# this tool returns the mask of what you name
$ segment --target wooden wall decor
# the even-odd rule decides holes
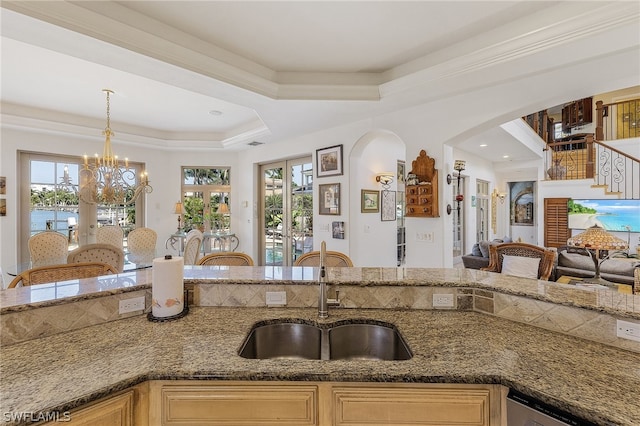
[[[405,188],[406,206],[405,217],[439,217],[438,196],[438,170],[435,169],[435,160],[427,155],[425,150],[421,150],[419,155],[412,163],[412,169],[409,175],[414,175],[407,179]]]

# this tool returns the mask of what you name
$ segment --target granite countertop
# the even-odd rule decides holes
[[[50,410],[66,410],[146,380],[161,379],[292,380],[467,383],[485,383],[505,385],[599,424],[627,425],[640,424],[640,409],[637,392],[640,387],[640,354],[626,351],[475,312],[344,309],[332,309],[327,320],[318,320],[316,309],[274,308],[216,308],[196,307],[184,318],[172,322],[150,323],[145,316],[137,316],[2,348],[0,371],[2,379],[1,412],[35,412]],[[409,361],[370,361],[252,360],[239,357],[237,351],[254,322],[276,318],[297,318],[323,322],[357,318],[383,321],[395,324],[406,339],[415,355]]]

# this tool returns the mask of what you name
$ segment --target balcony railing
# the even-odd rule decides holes
[[[631,138],[640,137],[640,99],[634,99],[615,103],[605,104],[601,101],[596,101],[596,132],[595,139],[599,141],[607,141]]]

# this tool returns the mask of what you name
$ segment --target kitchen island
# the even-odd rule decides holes
[[[427,307],[365,309],[362,301],[359,307],[331,308],[329,319],[320,320],[315,307],[191,306],[188,316],[175,321],[156,323],[139,314],[2,346],[0,359],[2,424],[22,424],[4,413],[63,412],[150,381],[183,380],[200,383],[226,381],[303,382],[484,384],[504,386],[547,402],[553,406],[597,424],[614,425],[640,425],[640,407],[636,391],[640,388],[640,353],[487,314],[476,306],[477,301],[467,304],[468,297],[489,298],[488,290],[509,296],[515,305],[532,300],[536,303],[549,303],[565,290],[560,284],[506,278],[498,274],[452,270],[410,270],[387,268],[344,268],[329,274],[346,295],[345,302],[352,303],[363,295],[356,292],[371,286],[404,304],[399,295],[425,286],[436,292],[457,291],[457,309],[439,310]],[[253,325],[262,321],[279,318],[294,319],[321,324],[341,320],[379,321],[394,324],[406,339],[413,353],[411,360],[397,361],[349,360],[256,360],[239,357],[238,351]],[[206,300],[206,291],[226,292],[228,286],[255,299],[252,291],[283,286],[294,294],[316,291],[316,268],[281,268],[277,273],[262,267],[235,270],[227,268],[195,268],[185,268],[185,282],[193,286],[198,299]],[[24,323],[35,321],[39,311],[56,308],[58,303],[67,310],[81,303],[93,303],[91,309],[100,311],[100,295],[89,290],[49,300],[43,297],[31,304],[25,303],[36,286],[3,295],[3,318],[18,314],[25,316]],[[139,272],[135,275],[121,274],[122,286],[95,280],[86,283],[88,288],[109,288],[103,292],[114,298],[150,290],[149,272]],[[595,321],[600,310],[618,312],[617,295],[607,295],[606,306],[579,309],[578,313]],[[622,317],[637,319],[637,308],[624,309]],[[576,304],[591,304],[593,292],[587,292]],[[637,296],[624,295],[624,300],[636,301]],[[496,310],[506,302],[496,299]],[[311,306],[316,300],[305,300]],[[562,301],[560,309],[568,309]]]

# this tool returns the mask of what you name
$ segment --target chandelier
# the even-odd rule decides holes
[[[110,96],[114,91],[107,89],[103,89],[106,95],[106,127],[103,133],[105,140],[102,157],[98,157],[97,152],[91,161],[84,154],[84,166],[79,172],[80,187],[79,198],[86,203],[95,204],[129,205],[134,203],[142,193],[150,193],[154,190],[149,184],[149,180],[146,171],[141,173],[139,182],[136,182],[136,174],[134,169],[129,167],[128,159],[126,157],[123,163],[119,161],[117,155],[114,155],[111,145],[111,138],[114,134],[110,127]]]

